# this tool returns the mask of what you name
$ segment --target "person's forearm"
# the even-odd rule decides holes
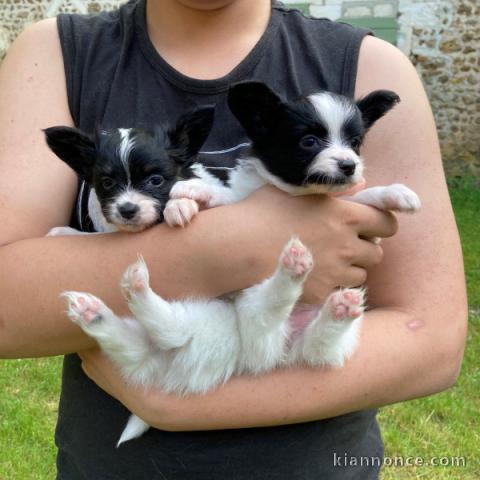
[[[466,312],[458,312],[457,318],[445,318],[445,328],[441,331],[429,329],[428,318],[423,328],[413,329],[406,325],[415,320],[408,314],[386,309],[379,309],[366,314],[358,350],[342,369],[305,368],[299,367],[275,371],[258,377],[236,377],[223,387],[204,396],[194,396],[183,399],[171,397],[166,401],[162,394],[150,392],[145,403],[148,408],[137,413],[158,428],[170,430],[193,430],[239,428],[288,424],[328,418],[355,411],[373,408],[441,391],[453,384],[458,374],[462,353],[458,348],[465,336]]]
[[[42,238],[19,241],[0,248],[0,263],[2,267],[0,280],[0,357],[7,358],[53,355],[83,350],[95,345],[94,340],[82,333],[65,315],[65,305],[59,297],[60,293],[67,290],[86,291],[99,297],[117,313],[127,313],[126,305],[118,287],[122,273],[128,265],[136,260],[138,253],[143,255],[150,269],[152,288],[167,298],[191,296],[216,296],[252,283],[264,276],[259,261],[250,262],[250,255],[256,255],[247,242],[238,247],[241,237],[230,222],[228,229],[219,227],[229,214],[225,209],[216,209],[214,213],[206,212],[193,224],[184,230],[173,230],[163,225],[151,229],[141,234],[115,234]],[[250,263],[252,268],[243,268]]]

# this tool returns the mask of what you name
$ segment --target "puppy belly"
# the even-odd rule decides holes
[[[302,335],[306,328],[311,322],[318,314],[321,309],[321,306],[315,305],[297,304],[294,309],[289,318],[290,332],[290,340],[292,341]]]

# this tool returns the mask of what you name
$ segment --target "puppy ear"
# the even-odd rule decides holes
[[[277,95],[266,85],[260,82],[243,82],[235,85],[230,88],[228,92],[228,102],[229,108],[251,138],[254,139],[258,136],[262,136],[268,133],[275,125],[278,121],[278,115],[282,110],[283,104],[281,98]]]
[[[83,179],[87,181],[91,181],[93,165],[95,164],[96,152],[94,141],[88,136],[76,129],[62,126],[55,126],[43,130],[46,137],[46,141],[51,150],[63,161],[68,165]]]
[[[395,92],[387,90],[377,90],[368,94],[368,95],[356,102],[358,108],[360,109],[364,123],[366,129],[370,128],[377,120],[383,116],[397,104],[400,102],[400,97]]]
[[[193,160],[206,140],[213,126],[215,106],[204,106],[187,113],[180,117],[175,127],[168,132],[168,135],[174,155],[181,163]]]

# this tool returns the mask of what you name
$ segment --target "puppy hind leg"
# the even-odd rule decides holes
[[[133,368],[137,365],[141,365],[150,352],[150,346],[141,326],[131,319],[124,319],[117,317],[99,298],[87,293],[70,291],[62,293],[62,297],[66,299],[68,307],[67,314],[72,321],[81,327],[85,333],[95,339],[105,353],[116,363],[121,366],[129,366]]]
[[[260,332],[268,332],[282,323],[287,323],[289,315],[302,293],[302,286],[313,266],[313,260],[310,252],[297,238],[292,238],[285,247],[279,259],[277,268],[273,275],[259,284],[244,290],[236,301],[240,317],[244,318],[243,323],[251,328],[255,328]]]
[[[344,362],[353,352],[357,344],[358,332],[364,312],[365,290],[361,288],[341,289],[334,292],[328,297],[318,315],[305,330],[302,336],[298,338],[292,348],[291,360],[297,361],[301,360],[313,365],[319,365],[342,366]]]
[[[297,239],[293,238],[286,245],[279,259],[278,266],[274,274],[263,282],[243,291],[236,300],[236,306],[238,318],[238,325],[242,346],[239,364],[239,371],[248,372],[256,374],[269,370],[284,361],[289,333],[289,316],[302,293],[302,286],[313,265],[312,257],[308,249]]]
[[[403,184],[393,184],[388,186],[380,186],[368,188],[357,193],[351,197],[346,197],[348,200],[367,205],[373,206],[382,210],[386,210],[410,213],[415,213],[420,209],[421,203],[417,194]]]
[[[127,300],[128,306],[138,322],[145,328],[150,338],[156,345],[162,349],[169,349],[183,346],[190,338],[185,322],[178,307],[166,301],[154,292],[149,285],[149,272],[144,260],[140,257],[138,261],[128,267],[122,278],[120,286],[124,295]]]

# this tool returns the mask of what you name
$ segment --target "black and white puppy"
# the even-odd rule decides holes
[[[250,154],[240,160],[230,174],[226,184],[220,182],[200,165],[192,166],[198,178],[178,182],[171,190],[171,199],[165,209],[165,221],[172,226],[182,226],[191,221],[192,208],[184,208],[193,199],[205,208],[237,202],[245,198],[263,185],[271,184],[292,195],[319,194],[344,191],[363,180],[364,165],[360,153],[360,148],[369,129],[401,100],[395,92],[384,90],[374,91],[358,101],[326,91],[285,102],[265,84],[257,82],[245,82],[231,87],[228,94],[229,107],[251,139]],[[325,365],[340,366],[354,351],[364,309],[364,288],[335,291],[328,297],[323,307],[311,320],[301,334],[290,335],[286,358],[287,363],[304,362],[313,365]],[[269,363],[265,359],[279,359],[286,351],[272,349],[272,340],[277,334],[279,339],[290,327],[289,318],[271,314],[267,307],[269,300],[251,299],[257,314],[257,322],[240,310],[238,317],[238,327],[242,345],[241,363],[243,370],[256,372]],[[292,239],[280,257],[278,271],[263,283],[277,285],[268,292],[275,299],[291,298],[290,313],[301,296],[303,284],[311,268],[312,258],[308,249],[297,239]],[[420,207],[420,200],[414,192],[401,183],[364,189],[348,199],[382,209],[403,212],[416,212]],[[283,272],[293,266],[298,275],[290,275],[291,281],[285,281]]]
[[[307,328],[297,333],[288,320],[302,293],[303,284],[313,266],[312,254],[298,239],[292,238],[281,253],[277,268],[271,277],[227,299],[192,299],[168,302],[153,292],[149,285],[148,269],[141,259],[126,270],[120,284],[134,318],[120,319],[99,299],[87,293],[66,291],[69,317],[97,341],[110,358],[118,364],[126,377],[137,384],[160,387],[169,392],[181,393],[205,392],[224,382],[235,373],[262,373],[279,365],[304,362],[313,365],[341,366],[355,349],[364,309],[364,289],[344,289],[331,293],[322,308],[312,309]],[[368,128],[399,101],[393,92],[375,92],[357,103],[340,96],[324,93],[285,103],[266,86],[258,83],[236,85],[229,92],[230,107],[252,139],[252,154],[238,163],[226,185],[211,175],[199,163],[191,166],[197,178],[175,183],[170,194],[172,199],[164,210],[165,219],[171,224],[187,224],[199,210],[188,205],[193,201],[211,207],[241,200],[261,186],[270,183],[292,194],[323,193],[345,189],[362,179],[363,167],[358,150]],[[364,190],[353,199],[387,209],[414,211],[420,207],[418,197],[406,187],[395,185]],[[118,444],[139,436],[150,427],[132,414]]]
[[[292,195],[316,194],[338,192],[346,190],[363,179],[364,164],[360,154],[360,148],[369,129],[401,100],[393,91],[377,90],[356,102],[346,97],[326,91],[289,101],[284,101],[265,84],[257,82],[246,82],[235,85],[229,90],[228,101],[231,110],[252,140],[250,154],[240,160],[236,168],[231,171],[226,186],[200,165],[193,165],[197,178],[177,183],[170,193],[172,201],[168,203],[165,212],[165,221],[172,226],[183,226],[191,220],[190,210],[184,209],[182,202],[186,199],[195,200],[205,208],[237,202],[243,199],[265,184],[271,184]],[[420,205],[416,194],[403,185],[395,184],[387,187],[375,187],[366,189],[357,194],[352,200],[387,210],[406,211],[416,211]]]
[[[214,107],[202,107],[185,114],[172,127],[158,126],[151,130],[131,128],[122,128],[111,130],[97,130],[93,138],[77,129],[63,126],[57,126],[45,129],[46,141],[53,152],[68,165],[91,187],[88,202],[88,211],[96,232],[113,232],[118,231],[139,232],[163,220],[163,211],[172,187],[178,180],[191,177],[190,165],[196,160],[196,155],[210,132],[214,116]],[[50,230],[49,235],[75,235],[83,233],[67,227],[58,227]],[[191,208],[196,208],[195,202],[190,202]]]

